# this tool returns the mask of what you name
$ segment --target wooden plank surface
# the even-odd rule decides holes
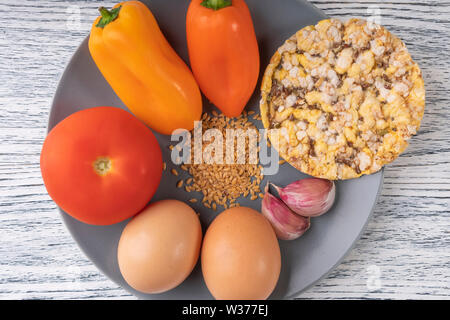
[[[65,66],[81,41],[89,31],[99,5],[112,5],[112,1],[30,1],[0,0],[0,299],[103,299],[110,298],[135,299],[100,273],[80,251],[59,218],[56,207],[47,194],[41,180],[39,168],[39,153],[46,131],[46,126],[52,97]],[[427,88],[427,105],[422,127],[405,154],[386,169],[384,188],[373,217],[362,237],[348,257],[333,271],[316,285],[300,295],[300,299],[383,299],[450,299],[450,208],[450,109],[450,1],[333,1],[317,0],[312,2],[330,16],[341,18],[379,16],[381,23],[405,41],[412,55],[422,68]]]

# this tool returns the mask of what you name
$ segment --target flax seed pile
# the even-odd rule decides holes
[[[193,162],[194,138],[191,142],[191,164],[183,164],[179,167],[189,174],[189,178],[183,180],[179,180],[177,184],[178,189],[184,187],[185,191],[190,192],[201,192],[203,195],[202,202],[205,207],[216,210],[219,205],[226,209],[239,206],[236,200],[240,197],[248,197],[253,200],[264,197],[260,185],[263,178],[262,167],[259,163],[259,146],[258,149],[258,156],[256,164],[249,164],[249,155],[248,148],[249,140],[247,137],[245,140],[245,164],[226,164],[224,155],[224,164],[206,164],[204,160],[200,165]],[[236,118],[228,118],[214,111],[211,114],[204,113],[202,117],[202,127],[203,133],[208,129],[214,128],[220,130],[223,136],[223,149],[225,154],[226,146],[226,129],[253,129],[258,132],[256,127],[247,117],[253,115],[253,119],[260,120],[259,115],[254,115],[254,111],[245,112],[240,116]],[[209,142],[203,142],[202,146],[203,150],[213,141]],[[235,142],[235,162],[237,158],[236,141]],[[194,197],[190,202],[198,202]]]

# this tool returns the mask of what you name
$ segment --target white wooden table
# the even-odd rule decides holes
[[[62,1],[0,0],[0,299],[101,299],[110,298],[135,299],[101,274],[81,252],[63,225],[55,205],[47,195],[40,176],[39,155],[44,137],[52,98],[62,71],[79,44],[89,31],[99,5],[113,5],[111,1]],[[344,262],[316,285],[298,296],[304,299],[380,299],[450,299],[450,164],[450,3],[441,1],[337,1],[315,0],[315,4],[330,16],[346,19],[353,16],[364,17],[380,15],[381,23],[404,40],[414,58],[422,68],[427,88],[427,105],[422,127],[405,154],[386,168],[384,186],[373,217],[362,237]]]

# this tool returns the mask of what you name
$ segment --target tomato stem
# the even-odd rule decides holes
[[[104,7],[100,7],[99,9],[99,13],[100,11],[102,17],[101,18],[96,26],[97,27],[103,28],[110,23],[114,21],[118,17],[120,10],[122,6],[117,7],[110,10]]]
[[[203,6],[207,8],[215,10],[215,11],[232,5],[231,0],[205,0],[200,4]]]
[[[105,157],[98,157],[93,163],[93,168],[96,174],[103,176],[107,175],[112,169],[112,162],[109,158]]]

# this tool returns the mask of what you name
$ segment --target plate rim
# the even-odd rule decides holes
[[[372,218],[376,207],[378,203],[384,183],[385,169],[385,165],[377,172],[372,174],[380,174],[380,178],[378,181],[378,188],[372,206],[365,222],[358,234],[352,241],[352,243],[336,262],[324,273],[319,277],[310,281],[308,285],[301,289],[283,297],[283,300],[301,299],[298,295],[308,290],[326,277],[338,266],[339,266],[354,248],[367,228],[368,224]],[[64,78],[68,76],[68,71],[73,63],[75,63],[76,57],[80,52],[81,47],[88,41],[89,41],[90,33],[84,37],[84,38],[77,47],[75,51],[71,54],[64,68],[64,70],[59,77],[54,95],[53,95],[47,123],[47,136],[50,131],[50,123],[53,122],[53,118],[55,115],[54,111],[56,108],[56,98],[59,96],[63,86]],[[69,220],[67,215],[57,204],[59,215],[68,231],[80,250],[101,273],[112,282],[131,295],[139,299],[140,298],[128,290],[115,280],[108,276],[108,274],[104,268],[87,252],[79,239],[75,235],[74,229],[68,221]],[[314,10],[324,15],[323,11],[318,8],[313,4],[308,1],[302,0],[296,0],[294,1],[304,3]]]

